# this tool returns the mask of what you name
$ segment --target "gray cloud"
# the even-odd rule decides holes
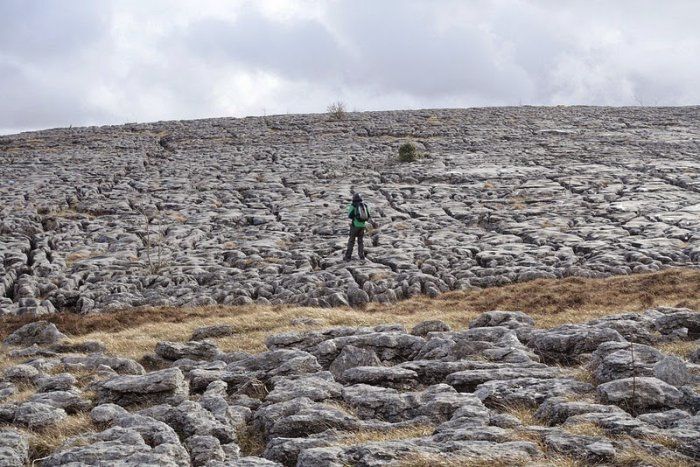
[[[694,22],[700,13],[698,2],[603,1],[504,0],[465,2],[454,0],[353,0],[284,2],[211,0],[199,2],[114,0],[110,2],[7,0],[0,2],[0,127],[8,131],[40,127],[270,113],[323,111],[328,103],[339,98],[357,110],[453,106],[538,104],[653,105],[688,105],[700,102],[700,62],[700,34]]]

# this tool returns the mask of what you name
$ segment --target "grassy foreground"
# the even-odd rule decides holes
[[[700,269],[670,269],[663,272],[597,279],[568,278],[557,280],[538,280],[501,287],[470,291],[449,292],[434,299],[423,296],[391,304],[372,303],[363,309],[337,308],[328,309],[286,306],[215,306],[195,308],[162,308],[132,309],[112,313],[85,315],[62,313],[40,318],[53,322],[75,342],[94,340],[102,341],[112,354],[138,359],[153,351],[158,341],[187,341],[196,327],[218,324],[232,325],[238,330],[237,335],[215,339],[223,351],[240,350],[254,352],[263,350],[266,336],[275,333],[307,330],[342,325],[356,326],[386,323],[399,323],[409,326],[428,319],[441,319],[455,328],[463,328],[479,313],[491,310],[521,310],[535,318],[537,328],[547,328],[566,323],[577,323],[620,312],[638,311],[657,306],[685,307],[700,311]],[[33,319],[25,317],[7,317],[0,324],[0,338]],[[314,324],[293,326],[290,321],[299,317],[314,318]],[[685,348],[667,350],[683,354]]]

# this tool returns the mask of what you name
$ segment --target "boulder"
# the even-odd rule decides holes
[[[559,425],[565,422],[569,417],[577,415],[592,413],[625,413],[622,409],[614,405],[608,405],[598,404],[581,401],[571,401],[564,397],[552,397],[545,400],[538,408],[534,416],[539,420],[543,421],[549,425]]]
[[[667,356],[655,364],[652,369],[653,376],[673,386],[678,387],[684,386],[690,383],[693,379],[685,363],[679,358],[675,356]]]
[[[221,354],[215,343],[208,341],[192,341],[183,343],[162,341],[158,343],[155,349],[155,353],[166,360],[173,361],[180,359],[203,360],[213,360]]]
[[[89,410],[92,406],[92,402],[86,398],[80,390],[76,389],[71,389],[67,390],[62,390],[37,393],[29,397],[29,401],[45,404],[65,410],[68,414]]]
[[[188,438],[185,443],[185,446],[190,454],[191,465],[196,467],[206,465],[209,463],[218,461],[223,462],[226,457],[219,440],[212,436],[195,435]]]
[[[411,334],[418,336],[423,337],[427,336],[430,332],[447,332],[451,331],[450,326],[442,321],[438,320],[431,320],[427,321],[424,321],[415,325],[412,329]]]
[[[342,380],[348,384],[366,384],[393,388],[398,389],[411,389],[416,387],[418,383],[417,378],[417,373],[411,370],[399,367],[366,366],[347,369],[343,374]]]
[[[139,405],[146,401],[152,404],[164,403],[177,404],[185,400],[189,394],[188,385],[181,371],[176,368],[171,368],[136,376],[129,375],[119,376],[96,384],[97,402],[101,404],[112,403],[123,406]]]
[[[61,340],[67,338],[64,334],[60,332],[54,324],[46,321],[36,321],[27,324],[14,331],[3,340],[4,344],[8,345],[23,346],[27,347],[35,344],[42,345],[48,345],[55,344]]]
[[[265,399],[266,402],[275,403],[281,402],[302,397],[308,398],[314,401],[322,401],[328,399],[339,398],[342,392],[342,385],[334,381],[332,375],[328,372],[321,372],[309,375],[304,375],[297,377],[281,377],[275,378],[273,390],[269,393]]]
[[[381,362],[373,350],[359,348],[352,345],[346,345],[329,366],[329,370],[337,380],[342,382],[345,371],[351,368],[359,367],[380,366]]]
[[[193,401],[186,401],[169,411],[166,423],[172,427],[183,438],[188,438],[195,435],[210,436],[214,436],[223,444],[229,443],[236,440],[236,434],[233,426],[223,423],[215,418],[212,413],[202,407],[200,403]]]
[[[589,436],[574,435],[562,430],[556,430],[545,435],[544,440],[545,444],[551,451],[565,455],[574,457],[590,463],[598,463],[609,462],[613,460],[616,454],[616,450],[610,440],[606,438]]]
[[[654,377],[639,377],[635,378],[626,378],[612,381],[599,385],[597,389],[598,395],[602,402],[606,404],[614,404],[634,413],[643,413],[678,407],[683,399],[683,393],[674,387]]]
[[[564,372],[556,368],[542,368],[538,367],[524,368],[519,368],[508,367],[504,368],[482,369],[475,369],[456,372],[448,375],[445,382],[461,392],[473,392],[477,386],[488,381],[513,379],[520,378],[532,378],[543,379],[556,378],[564,376]]]
[[[594,386],[569,378],[553,378],[549,379],[529,378],[516,378],[514,379],[489,381],[476,387],[474,393],[486,406],[493,407],[514,406],[539,407],[549,397],[574,396],[592,391]]]
[[[61,408],[39,402],[33,402],[29,401],[21,404],[16,408],[14,415],[14,424],[21,425],[34,430],[40,430],[58,424],[67,417],[66,411]]]
[[[120,427],[114,427],[104,431],[79,437],[79,442],[76,447],[67,442],[67,447],[62,447],[43,460],[42,465],[52,467],[67,465],[147,465],[172,466],[189,465],[190,457],[186,450],[179,444],[161,444],[151,448],[136,431]]]
[[[580,362],[582,355],[594,351],[601,343],[610,341],[625,342],[624,338],[615,330],[576,324],[569,324],[546,330],[536,330],[527,344],[541,357],[548,361],[565,364]]]
[[[13,429],[7,428],[0,428],[0,465],[7,467],[23,467],[29,463],[29,444],[27,435]]]
[[[481,314],[469,323],[469,328],[501,326],[511,329],[515,329],[526,328],[534,326],[534,320],[528,315],[520,311],[489,311]]]
[[[655,329],[662,334],[671,334],[678,331],[683,330],[688,337],[695,339],[700,338],[700,312],[696,312],[688,309],[661,309],[665,313],[656,319],[654,323]]]
[[[664,358],[663,354],[655,348],[641,344],[633,344],[622,342],[604,342],[592,355],[587,367],[592,371],[596,381],[602,383],[633,376],[653,376],[653,366]]]
[[[422,391],[402,393],[394,389],[360,384],[345,387],[343,391],[343,400],[353,408],[361,419],[376,418],[393,422],[397,422],[414,419],[420,417],[426,417],[435,422],[443,422],[449,419],[457,409],[463,405],[475,403],[474,395],[457,393],[451,386],[441,384],[429,387]]]

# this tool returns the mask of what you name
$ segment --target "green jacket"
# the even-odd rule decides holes
[[[355,206],[351,204],[347,207],[348,217],[352,219],[352,223],[355,227],[360,228],[365,228],[366,226],[366,221],[361,221],[355,218],[354,211],[355,213]],[[369,215],[371,216],[371,214],[369,206],[367,206],[367,210]]]

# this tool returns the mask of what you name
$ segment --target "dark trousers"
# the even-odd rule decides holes
[[[351,224],[349,236],[345,258],[349,260],[351,258],[354,246],[355,240],[357,239],[358,248],[358,252],[360,259],[365,259],[364,249],[364,245],[363,240],[365,228],[359,228]]]

